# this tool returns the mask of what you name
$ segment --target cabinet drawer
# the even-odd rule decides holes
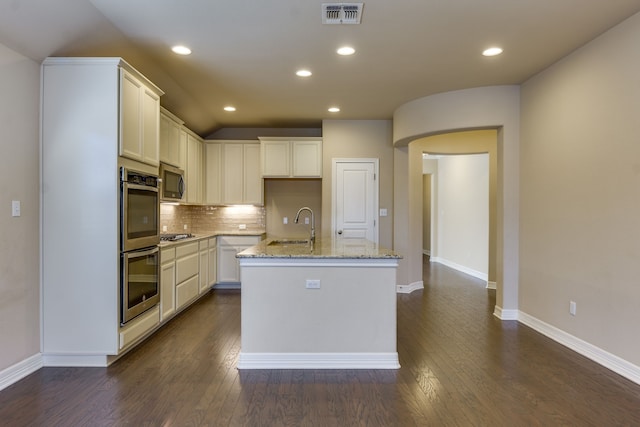
[[[166,249],[161,249],[160,254],[161,265],[169,261],[173,261],[175,258],[176,252],[175,248],[164,248]]]
[[[206,239],[204,239],[199,241],[199,250],[201,251],[208,248],[208,240]]]
[[[160,314],[159,306],[156,306],[128,323],[125,327],[121,328],[119,339],[119,348],[122,349],[138,340],[141,337],[158,325],[160,320]]]
[[[176,258],[180,258],[185,256],[191,254],[198,252],[198,242],[192,242],[187,244],[181,245],[176,247]]]
[[[199,264],[198,253],[197,251],[192,254],[176,260],[176,283],[180,284],[184,281],[189,278],[197,275],[199,270]],[[197,249],[197,243],[196,246]]]
[[[176,288],[176,300],[178,309],[182,307],[187,303],[193,299],[198,295],[198,277],[196,276],[180,284]]]

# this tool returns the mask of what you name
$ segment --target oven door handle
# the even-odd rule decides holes
[[[156,187],[142,185],[125,182],[125,185],[127,189],[141,190],[145,191],[149,191],[158,193],[158,188]]]
[[[127,259],[138,258],[144,257],[155,254],[159,252],[159,248],[156,246],[150,249],[145,249],[143,250],[126,252],[125,255]]]

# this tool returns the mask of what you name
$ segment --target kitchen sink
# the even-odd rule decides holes
[[[309,244],[309,240],[296,239],[283,239],[279,240],[274,240],[268,243],[268,246],[280,246],[299,245],[307,245]]]

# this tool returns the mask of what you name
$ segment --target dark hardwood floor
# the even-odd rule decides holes
[[[213,291],[109,368],[44,368],[0,392],[0,426],[443,426],[640,426],[640,387],[514,321],[501,321],[492,316],[496,292],[485,289],[482,282],[443,266],[424,264],[425,290],[398,296],[398,347],[401,370],[262,370],[238,372],[235,367],[240,348],[240,294],[236,291]]]

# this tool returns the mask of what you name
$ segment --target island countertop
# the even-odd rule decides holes
[[[237,254],[237,258],[298,258],[305,259],[316,258],[339,259],[398,259],[403,258],[391,250],[380,246],[373,242],[363,239],[328,238],[330,239],[317,239],[313,245],[301,239],[267,239]]]

